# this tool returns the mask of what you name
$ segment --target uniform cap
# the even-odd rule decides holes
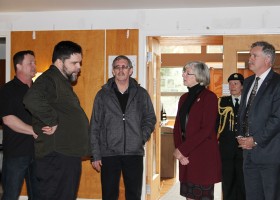
[[[228,83],[230,80],[239,80],[243,85],[244,78],[242,74],[238,73],[234,73],[230,75],[228,79]]]

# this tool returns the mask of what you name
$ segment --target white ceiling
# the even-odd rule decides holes
[[[134,9],[157,9],[180,8],[196,8],[219,7],[243,7],[266,6],[280,6],[280,0],[0,0],[0,12],[26,12],[49,11],[58,11],[81,10],[111,10]]]

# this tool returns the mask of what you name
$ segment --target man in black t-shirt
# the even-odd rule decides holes
[[[24,179],[26,180],[27,190],[29,199],[36,200],[37,199],[37,190],[36,188],[37,182],[34,171],[34,138],[38,138],[34,132],[31,125],[31,115],[25,108],[23,102],[23,97],[28,90],[32,83],[32,79],[36,73],[35,56],[33,51],[27,50],[18,52],[13,56],[14,67],[16,74],[15,78],[1,87],[0,92],[0,117],[3,122],[3,158],[2,177],[3,195],[2,200],[17,200],[20,194]]]

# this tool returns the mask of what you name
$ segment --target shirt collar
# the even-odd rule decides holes
[[[238,98],[240,103],[241,99],[241,95],[237,97],[235,97],[232,95],[231,94],[232,100],[235,104],[235,99]]]
[[[259,76],[260,80],[263,81],[266,77],[270,71],[272,69],[270,68],[268,69],[264,72],[264,73]]]

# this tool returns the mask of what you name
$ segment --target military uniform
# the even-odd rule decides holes
[[[243,172],[243,162],[242,149],[238,147],[238,143],[236,139],[237,133],[237,126],[238,108],[234,107],[235,103],[232,96],[224,96],[219,98],[219,113],[217,122],[218,126],[218,134],[219,146],[221,155],[222,163],[222,180],[223,200],[245,200],[245,190]],[[237,75],[234,77],[230,76],[229,80],[239,80],[240,77]],[[240,103],[240,96],[239,101]]]

